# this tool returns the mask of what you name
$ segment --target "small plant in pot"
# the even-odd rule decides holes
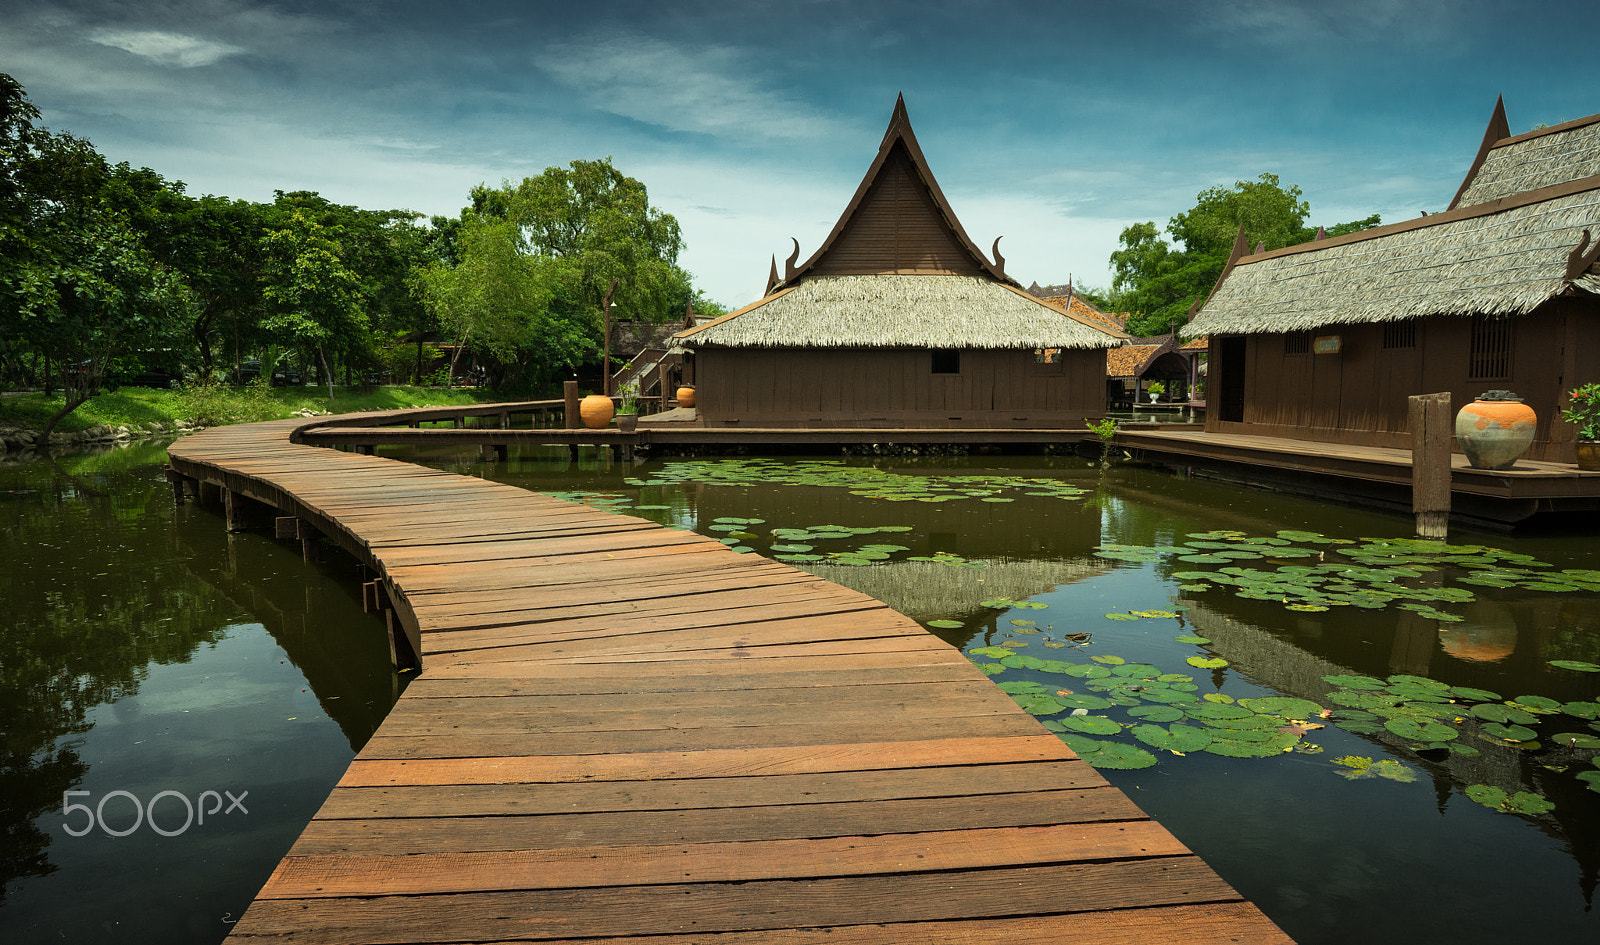
[[[617,411],[618,428],[624,432],[631,432],[635,429],[639,412],[639,389],[637,381],[633,380],[623,385],[619,391],[619,397]]]
[[[1568,405],[1561,412],[1562,419],[1576,426],[1578,468],[1588,470],[1600,470],[1600,383],[1589,383],[1568,391]]]
[[[1157,402],[1166,391],[1166,385],[1160,381],[1152,381],[1147,385],[1146,389],[1152,403]]]

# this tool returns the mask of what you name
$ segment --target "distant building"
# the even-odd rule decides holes
[[[1247,256],[1242,235],[1212,294],[1182,332],[1186,337],[1209,336],[1208,431],[1399,447],[1408,446],[1408,395],[1449,391],[1456,409],[1490,389],[1512,389],[1538,413],[1537,434],[1528,458],[1572,462],[1573,429],[1558,418],[1565,390],[1600,379],[1600,217],[1600,114],[1511,137],[1502,103],[1497,104],[1478,154],[1447,211],[1409,221]]]
[[[766,296],[748,306],[674,335],[674,349],[689,354],[684,370],[695,382],[698,422],[711,426],[1076,427],[1104,413],[1104,351],[1125,337],[1117,326],[1033,298],[1006,275],[997,242],[992,263],[969,239],[929,170],[911,127],[903,100],[897,102],[878,154],[835,226],[812,257],[797,265],[798,243],[780,278],[774,257]]]

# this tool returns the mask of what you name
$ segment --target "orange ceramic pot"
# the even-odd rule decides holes
[[[691,408],[695,407],[695,387],[685,386],[677,389],[676,394],[677,402],[680,407]]]
[[[1534,438],[1536,426],[1536,413],[1510,391],[1488,391],[1459,411],[1455,425],[1456,438],[1472,467],[1495,470],[1510,468],[1526,450]]]
[[[615,412],[615,406],[611,398],[597,394],[585,396],[580,403],[580,416],[585,426],[590,429],[601,429],[608,426]]]

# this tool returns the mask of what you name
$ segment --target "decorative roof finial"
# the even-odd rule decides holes
[[[997,236],[994,241],[992,248],[992,255],[994,259],[995,268],[1002,278],[1004,277],[1004,271],[1005,261],[998,248],[1001,237]]]
[[[794,277],[797,273],[796,264],[798,261],[800,253],[800,247],[796,238],[791,237],[794,244],[793,251],[786,261],[785,281]]]

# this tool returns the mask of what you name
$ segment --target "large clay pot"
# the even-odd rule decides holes
[[[580,416],[585,426],[590,429],[601,429],[608,426],[615,412],[615,405],[610,397],[594,394],[584,397],[580,403]]]
[[[1496,390],[1479,395],[1478,399],[1459,410],[1454,430],[1458,441],[1472,467],[1495,470],[1510,468],[1529,446],[1534,438],[1536,426],[1536,413],[1511,392]]]
[[[693,408],[695,405],[695,387],[684,386],[677,389],[676,394],[678,405],[685,408]]]
[[[1600,471],[1600,442],[1579,440],[1575,445],[1577,466],[1578,470],[1595,471]]]

